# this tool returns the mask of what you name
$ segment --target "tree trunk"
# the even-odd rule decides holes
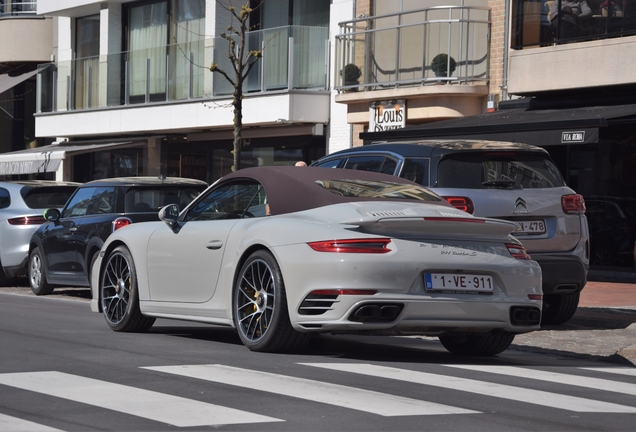
[[[243,96],[241,91],[242,87],[242,82],[240,82],[235,89],[233,101],[234,112],[233,147],[233,164],[232,171],[234,172],[240,170],[242,145],[242,100]]]

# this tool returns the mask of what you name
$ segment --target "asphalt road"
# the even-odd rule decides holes
[[[494,358],[459,358],[448,354],[435,338],[317,336],[306,353],[290,355],[252,353],[242,346],[231,329],[159,319],[147,334],[121,334],[110,331],[101,315],[89,311],[87,289],[60,290],[48,297],[31,296],[28,288],[0,288],[0,431],[90,430],[145,431],[177,430],[332,431],[419,430],[475,431],[546,430],[632,430],[636,419],[636,367],[595,361],[590,359],[511,349]]]

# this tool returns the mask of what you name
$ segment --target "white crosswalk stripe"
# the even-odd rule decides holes
[[[580,369],[602,372],[607,373],[617,374],[636,377],[636,368],[615,368],[595,367],[585,367]]]
[[[59,429],[57,429],[29,421],[1,414],[0,413],[0,431],[23,432],[63,432]]]
[[[334,384],[259,371],[254,371],[216,364],[218,365],[206,365],[151,367],[143,368],[157,371],[210,381],[288,396],[386,416],[433,415],[479,413],[471,410],[371,391]],[[257,382],[259,387],[254,388]]]
[[[156,392],[58,372],[34,372],[32,373],[16,373],[0,374],[0,384],[49,395],[73,401],[109,409],[140,417],[181,427],[224,425],[284,421],[283,420],[225,407]]]
[[[489,396],[577,412],[628,413],[636,413],[636,408],[622,405],[536,390],[470,379],[387,367],[368,364],[346,363],[299,363],[304,365],[332,370],[354,373],[403,381],[425,385],[439,387]]]
[[[550,382],[567,385],[589,388],[630,395],[636,395],[636,385],[632,384],[602,379],[539,370],[508,366],[449,365],[444,365],[449,367],[497,374],[516,377]]]

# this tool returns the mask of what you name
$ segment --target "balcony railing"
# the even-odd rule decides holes
[[[41,65],[38,82],[38,112],[79,110],[139,104],[163,103],[173,101],[183,101],[227,96],[232,94],[233,88],[222,75],[209,72],[209,65],[215,62],[232,77],[232,69],[227,57],[228,42],[221,38],[213,38],[182,44],[177,44],[58,62],[53,64]],[[312,91],[328,89],[328,28],[318,27],[288,26],[248,33],[248,49],[263,48],[263,56],[251,71],[245,84],[244,92],[253,93],[299,89]]]
[[[34,0],[30,1],[19,1],[5,0],[0,3],[0,18],[15,16],[31,16],[37,14],[37,1]]]
[[[340,23],[340,34],[336,36],[336,65],[335,88],[344,91],[363,89],[369,90],[442,83],[483,81],[488,79],[488,70],[490,27],[490,9],[483,7],[455,6],[441,6],[378,16],[366,17]],[[451,61],[437,61],[451,56]]]

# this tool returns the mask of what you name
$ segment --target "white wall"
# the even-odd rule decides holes
[[[335,103],[335,96],[337,92],[332,90],[330,109],[331,112],[329,126],[327,129],[327,154],[351,147],[352,143],[352,126],[347,123],[347,104]],[[330,11],[330,33],[329,37],[330,43],[330,85],[332,88],[334,84],[335,46],[335,37],[340,31],[339,22],[354,19],[355,3],[353,0],[333,0]]]

